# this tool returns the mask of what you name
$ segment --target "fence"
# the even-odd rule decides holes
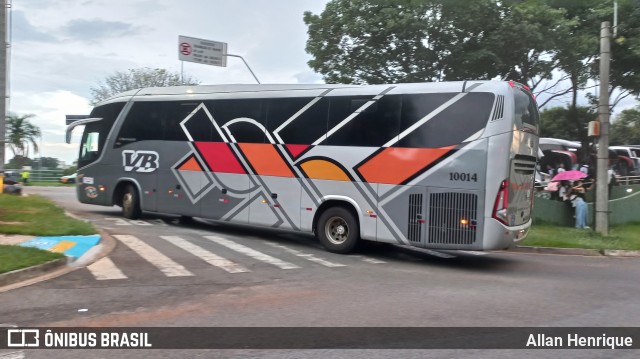
[[[63,176],[63,169],[56,169],[52,170],[33,170],[29,171],[30,174],[29,181],[34,182],[58,182],[61,176]],[[19,174],[24,171],[20,169],[6,169],[5,172],[15,172]]]

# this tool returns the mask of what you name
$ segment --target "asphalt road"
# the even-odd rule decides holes
[[[369,247],[355,255],[341,255],[325,252],[312,236],[277,231],[199,221],[183,224],[174,216],[150,214],[137,221],[123,220],[118,209],[77,204],[73,188],[29,187],[26,192],[42,194],[111,234],[117,243],[115,250],[100,262],[51,280],[0,294],[0,323],[22,326],[127,326],[242,327],[246,326],[329,327],[632,327],[640,325],[639,296],[640,259],[634,258],[592,257],[495,252],[483,254],[472,252],[424,252],[395,247]],[[498,350],[318,350],[274,350],[162,351],[156,350],[102,351],[25,351],[26,358],[99,358],[103,357],[160,358],[208,358],[231,357],[254,358],[347,357],[351,358],[424,357],[537,357],[624,358],[638,355],[632,351],[580,350],[551,351]]]

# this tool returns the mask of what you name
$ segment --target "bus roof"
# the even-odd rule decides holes
[[[361,85],[351,84],[234,84],[212,85],[176,86],[164,87],[152,87],[132,90],[120,93],[101,102],[100,104],[112,102],[119,100],[125,101],[135,97],[148,96],[181,95],[188,96],[190,95],[224,93],[247,92],[288,91],[305,90],[323,90],[343,88],[342,89],[350,88],[363,90],[368,89],[395,87],[399,91],[404,92],[401,90],[415,91],[419,89],[429,92],[435,90],[438,92],[470,92],[481,86],[480,91],[493,92],[507,87],[508,81],[497,81],[483,80],[473,81],[469,80],[467,81],[435,82],[388,84]]]

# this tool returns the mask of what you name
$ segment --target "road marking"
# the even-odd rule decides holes
[[[294,264],[286,262],[266,254],[229,240],[220,237],[214,236],[204,236],[205,238],[230,249],[255,259],[261,261],[271,264],[278,267],[282,269],[290,269],[301,268]]]
[[[250,270],[240,265],[206,250],[178,236],[159,236],[182,249],[202,259],[212,265],[220,268],[230,273],[239,273],[250,272]]]
[[[343,264],[335,263],[315,256],[311,254],[304,253],[273,242],[265,241],[263,242],[273,247],[281,249],[289,253],[294,255],[322,265],[328,267],[341,267],[346,266]]]
[[[5,353],[0,353],[0,359],[21,359],[25,358],[25,355],[23,351],[19,351],[15,352]]]
[[[125,279],[128,277],[107,257],[105,257],[86,267],[93,275],[97,280],[106,280],[121,279]]]
[[[352,257],[358,258],[365,262],[375,264],[383,264],[387,262],[381,260],[365,256],[360,255],[356,255]]]
[[[162,271],[167,277],[188,276],[193,276],[193,274],[184,267],[158,251],[136,237],[129,235],[114,235],[114,237],[126,245],[143,258]]]
[[[480,256],[489,254],[486,252],[478,251],[462,250],[457,251],[462,253],[474,255]]]

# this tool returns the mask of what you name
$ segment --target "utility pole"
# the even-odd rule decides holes
[[[600,233],[604,236],[608,236],[609,223],[608,219],[609,211],[608,175],[609,163],[609,114],[610,110],[609,103],[609,76],[611,55],[610,51],[611,29],[609,22],[603,22],[601,26],[600,41],[600,87],[599,108],[600,136],[598,142],[597,167],[596,204],[596,231]]]
[[[7,54],[8,50],[7,31],[7,9],[8,5],[6,0],[1,0],[2,3],[0,7],[0,41],[2,45],[0,48],[0,193],[2,192],[2,188],[4,172],[6,140],[6,123],[7,85]]]

